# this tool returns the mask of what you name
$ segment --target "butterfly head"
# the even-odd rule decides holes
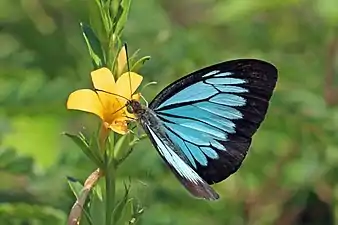
[[[134,114],[134,115],[138,116],[144,113],[145,110],[144,109],[139,101],[135,100],[129,100],[126,105],[128,113]]]

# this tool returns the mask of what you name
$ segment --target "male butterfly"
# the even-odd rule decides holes
[[[137,100],[130,100],[127,104],[127,110],[134,114],[161,156],[179,180],[191,194],[197,197],[212,200],[218,199],[219,195],[208,185],[222,181],[238,170],[248,151],[252,137],[264,119],[272,93],[277,81],[277,69],[271,64],[257,59],[238,59],[217,64],[194,72],[178,80],[167,87],[158,94],[148,107],[141,105]]]

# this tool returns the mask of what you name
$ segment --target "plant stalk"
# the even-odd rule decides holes
[[[70,212],[68,219],[68,225],[78,225],[80,220],[85,202],[91,190],[102,176],[102,172],[100,169],[96,169],[86,180],[83,188],[80,195],[74,204]]]

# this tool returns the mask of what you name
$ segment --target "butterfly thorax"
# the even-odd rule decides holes
[[[135,100],[129,100],[127,104],[127,111],[130,113],[134,114],[144,129],[146,126],[150,126],[160,132],[162,124],[156,115],[153,111],[153,110],[141,104],[139,101]]]

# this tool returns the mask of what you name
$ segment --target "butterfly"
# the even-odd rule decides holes
[[[128,100],[127,105],[128,113],[133,113],[156,149],[160,155],[178,179],[193,196],[209,200],[215,200],[219,198],[219,194],[210,186],[225,179],[238,170],[242,163],[249,149],[253,135],[257,130],[264,119],[268,108],[270,99],[277,82],[277,69],[270,63],[255,59],[239,59],[220,63],[194,72],[185,76],[171,84],[159,93],[147,107],[136,100]]]

